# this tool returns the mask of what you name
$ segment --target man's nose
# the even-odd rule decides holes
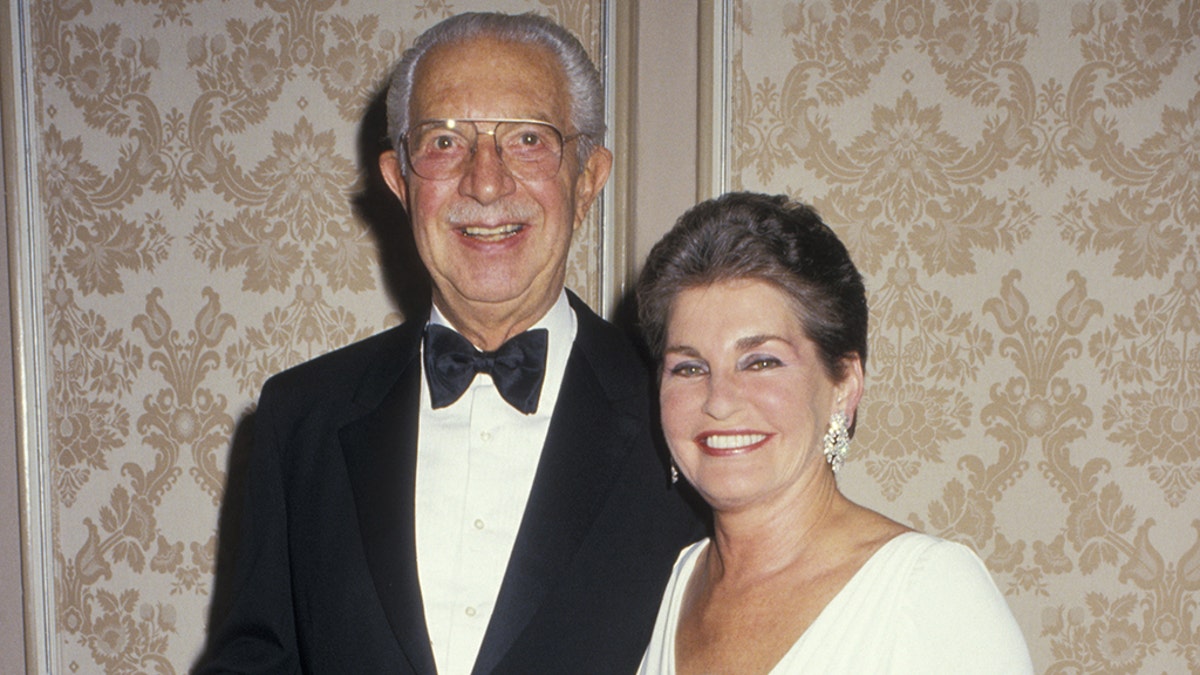
[[[471,198],[482,204],[489,204],[515,191],[515,179],[504,164],[496,146],[494,136],[481,132],[477,137],[474,151],[468,160],[459,187],[460,194]]]

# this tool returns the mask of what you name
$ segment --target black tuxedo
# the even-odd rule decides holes
[[[416,568],[413,502],[421,368],[419,349],[424,317],[278,374],[265,384],[257,411],[233,601],[229,617],[214,637],[204,672],[434,673]],[[649,389],[643,368],[619,331],[601,320],[572,295],[578,330],[527,505],[490,624],[476,663],[474,673],[633,673],[648,640],[663,589],[680,547],[702,535],[696,517],[670,485],[651,435]]]

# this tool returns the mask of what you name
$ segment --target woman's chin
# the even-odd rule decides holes
[[[726,475],[722,476],[706,476],[697,480],[694,485],[703,499],[717,512],[732,511],[751,506],[767,492],[768,487],[764,482],[745,475]]]

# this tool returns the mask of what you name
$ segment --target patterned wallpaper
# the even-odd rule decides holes
[[[728,0],[731,79],[727,179],[731,186],[787,192],[814,203],[848,242],[868,280],[874,326],[862,422],[842,479],[849,494],[901,521],[973,546],[984,557],[1026,632],[1039,673],[1200,672],[1200,237],[1200,3],[1158,0],[1051,2],[971,0]],[[420,30],[451,13],[479,7],[538,10],[573,28],[599,53],[601,0],[448,1],[442,0],[29,0],[41,215],[50,437],[54,658],[62,672],[185,672],[202,643],[218,560],[216,534],[229,459],[262,380],[272,372],[395,323],[420,287],[399,221],[372,170],[382,128],[377,93],[387,67]],[[600,293],[596,219],[574,248],[570,283],[595,304]]]
[[[805,2],[730,0],[727,182],[734,187],[789,193],[815,204],[848,244],[868,280],[873,328],[860,426],[842,478],[846,492],[898,520],[971,546],[985,559],[1024,630],[1039,673],[1200,673],[1200,105],[1200,3],[1159,0],[1002,1],[978,0],[832,0]]]
[[[64,673],[186,673],[203,642],[218,558],[217,526],[231,453],[247,435],[243,422],[266,375],[396,323],[412,299],[424,295],[398,206],[378,179],[375,162],[384,130],[379,92],[392,63],[420,31],[452,13],[473,9],[537,10],[573,29],[600,56],[604,5],[600,0],[422,1],[351,0],[33,0],[22,3],[29,16],[34,95],[36,172],[46,253],[40,269],[45,306],[48,403],[51,533],[54,631],[45,668]],[[575,243],[568,283],[595,305],[600,289],[598,218],[595,213]]]

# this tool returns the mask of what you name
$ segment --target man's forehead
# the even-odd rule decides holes
[[[491,36],[479,36],[437,46],[429,51],[415,70],[410,109],[414,119],[453,117],[519,117],[561,122],[559,118],[568,113],[567,78],[557,55],[543,45],[501,39]]]

